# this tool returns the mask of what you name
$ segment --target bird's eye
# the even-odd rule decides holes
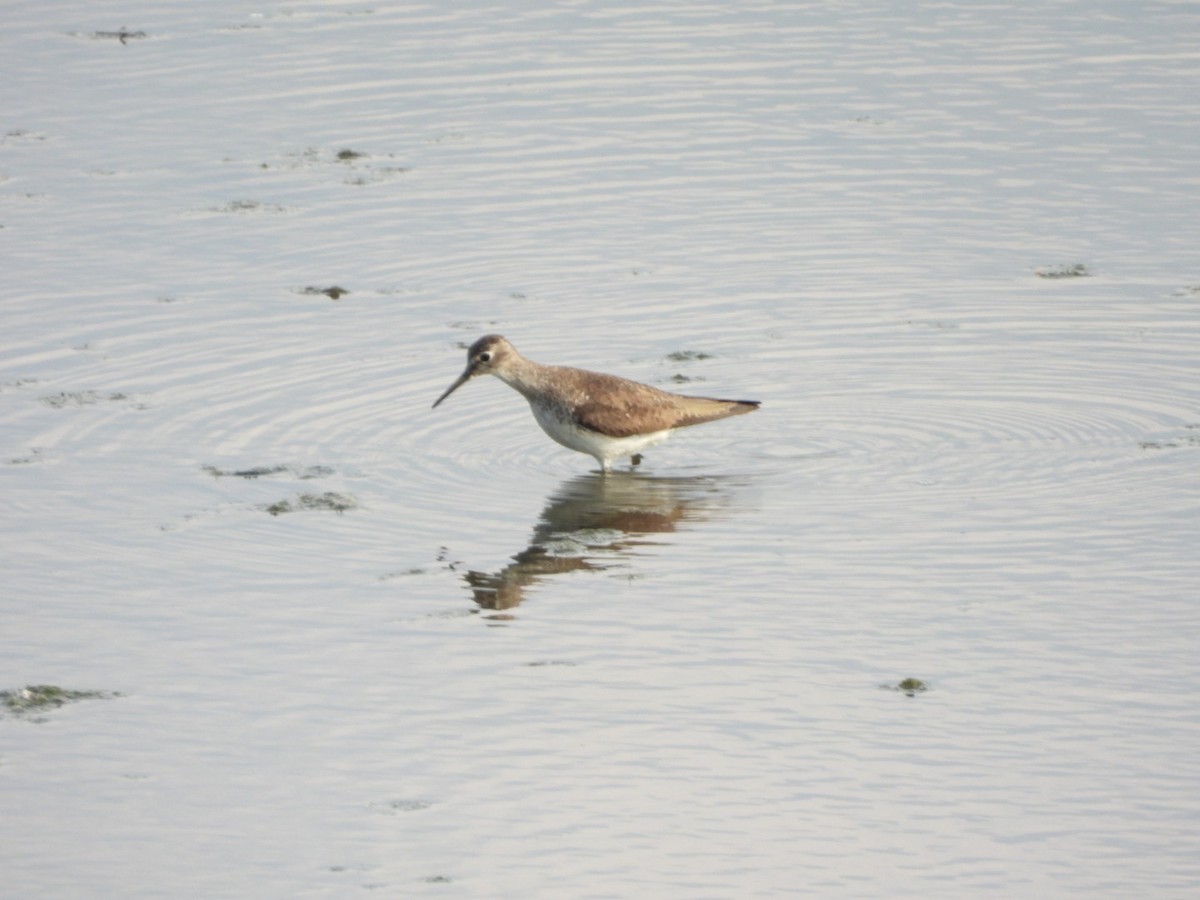
[[[484,351],[478,355],[477,360],[480,362],[489,362],[492,358],[492,353],[489,351]]]

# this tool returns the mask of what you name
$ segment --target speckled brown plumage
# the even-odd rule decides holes
[[[758,401],[742,401],[680,395],[620,377],[568,367],[542,365],[525,358],[501,335],[488,335],[477,340],[468,351],[468,365],[462,374],[434,403],[435,407],[466,381],[480,374],[493,374],[525,396],[543,430],[562,445],[593,455],[607,472],[613,459],[636,454],[639,450],[664,439],[673,430],[750,412],[758,408]]]

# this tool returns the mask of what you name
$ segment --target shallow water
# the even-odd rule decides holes
[[[736,4],[272,4],[16,4],[5,22],[0,149],[0,490],[4,531],[0,689],[44,683],[121,694],[0,721],[0,862],[13,897],[434,895],[467,897],[1192,896],[1200,885],[1197,586],[1200,582],[1200,271],[1196,11],[1194,4]],[[503,333],[533,359],[609,371],[681,391],[763,400],[761,412],[676,434],[634,471],[607,478],[541,434],[520,397],[495,380],[476,381],[429,409],[464,364],[462,346],[485,332]],[[915,696],[884,688],[912,676],[929,687]]]

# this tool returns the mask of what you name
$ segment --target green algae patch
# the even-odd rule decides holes
[[[255,466],[242,469],[224,469],[208,464],[201,466],[202,471],[216,478],[234,477],[250,480],[282,474],[290,474],[301,480],[309,480],[327,477],[335,473],[333,468],[322,465],[316,465],[304,467],[285,465]]]
[[[928,685],[920,679],[909,677],[894,684],[882,684],[879,688],[905,694],[905,696],[914,697],[918,694],[924,692],[928,689]]]
[[[205,464],[201,469],[215,478],[238,477],[250,480],[288,472],[288,467],[280,465],[274,466],[258,466],[237,470],[228,470]]]
[[[91,390],[70,392],[61,392],[39,398],[44,403],[54,409],[89,406],[107,402],[121,402],[129,399],[125,393],[115,392],[106,394]]]
[[[254,200],[233,200],[221,207],[211,208],[211,212],[238,214],[247,214],[263,212],[274,213],[281,213],[287,211],[282,205]]]
[[[1041,267],[1035,269],[1035,273],[1038,277],[1050,279],[1061,279],[1066,278],[1089,277],[1091,273],[1084,264],[1079,263],[1072,265],[1064,265]]]
[[[350,293],[348,289],[335,285],[326,287],[307,286],[299,291],[301,294],[309,296],[322,295],[326,296],[334,300],[338,300],[343,296]]]
[[[92,32],[91,37],[98,40],[111,39],[118,40],[122,45],[126,45],[129,40],[144,39],[148,37],[147,33],[141,30],[135,31],[131,31],[124,27],[116,31],[98,31]]]
[[[28,685],[23,688],[0,691],[0,705],[12,715],[20,717],[34,717],[41,713],[61,707],[69,703],[87,699],[107,699],[122,696],[115,692],[88,690],[72,690],[53,685]]]
[[[287,513],[308,510],[331,510],[340,514],[358,506],[357,502],[352,496],[330,492],[326,492],[321,494],[309,493],[300,495],[293,500],[280,500],[262,508],[274,517]]]

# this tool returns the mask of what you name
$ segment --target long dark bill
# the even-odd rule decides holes
[[[458,388],[469,380],[475,374],[472,367],[468,366],[467,368],[433,404],[431,408],[435,408],[445,399]]]

